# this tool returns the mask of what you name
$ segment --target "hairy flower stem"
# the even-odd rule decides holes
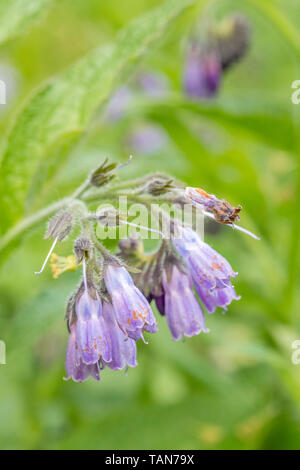
[[[79,199],[90,187],[90,178],[89,178],[73,193],[72,198],[75,199]]]
[[[111,260],[117,263],[118,264],[120,264],[118,258],[111,254],[98,239],[94,232],[95,231],[91,228],[89,235],[95,247],[101,254],[104,260]]]
[[[113,186],[96,190],[90,193],[86,193],[88,185],[86,180],[72,195],[54,203],[27,217],[8,230],[0,239],[0,253],[8,247],[13,241],[18,239],[22,234],[38,225],[40,223],[55,213],[67,207],[71,204],[80,199],[86,202],[91,202],[103,199],[104,200],[110,198],[115,199],[117,190],[125,188],[123,184]],[[125,183],[130,187],[136,183],[132,181]]]

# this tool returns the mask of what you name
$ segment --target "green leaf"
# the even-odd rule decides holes
[[[203,117],[214,124],[218,124],[230,132],[234,132],[243,137],[257,140],[273,148],[279,148],[285,151],[292,152],[295,150],[295,134],[293,121],[289,109],[284,109],[264,103],[254,107],[246,106],[235,109],[227,105],[194,101],[187,101],[180,98],[173,97],[169,100],[161,101],[158,103],[145,101],[140,103],[141,110],[147,113],[156,119],[163,115],[172,116],[181,111],[188,111],[199,115]]]
[[[7,228],[22,217],[26,206],[25,199],[31,191],[31,182],[36,173],[42,160],[57,158],[63,159],[62,147],[70,149],[69,141],[72,145],[86,129],[96,109],[107,101],[114,91],[120,79],[126,77],[130,72],[133,66],[159,38],[163,36],[171,22],[189,6],[194,4],[196,0],[168,0],[164,4],[142,17],[132,22],[120,32],[114,44],[109,44],[92,51],[80,61],[41,88],[21,113],[9,136],[7,147],[4,153],[0,173],[0,179],[2,186],[0,193],[3,199],[3,205],[1,221],[2,228]],[[45,168],[42,164],[40,172],[45,172]]]
[[[76,275],[72,275],[59,284],[51,283],[51,289],[42,290],[38,295],[24,304],[22,308],[14,317],[9,328],[5,332],[4,337],[11,354],[19,354],[21,349],[23,354],[27,351],[32,349],[32,345],[59,321],[64,322],[64,313],[66,300],[76,285]]]
[[[51,3],[53,3],[53,0],[4,0],[0,0],[0,44],[16,36],[24,30],[29,25],[38,18]]]

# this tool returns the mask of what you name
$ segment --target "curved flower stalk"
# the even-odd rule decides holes
[[[86,263],[84,258],[83,263],[83,293],[81,285],[75,297],[75,301],[72,305],[71,314],[67,319],[70,333],[66,359],[66,364],[67,378],[72,378],[76,381],[84,381],[90,375],[97,380],[100,380],[99,371],[99,363],[102,361],[108,362],[112,361],[111,341],[102,311],[102,303],[98,293],[91,281],[88,282],[86,270]]]
[[[83,277],[79,287],[69,300],[66,315],[69,334],[66,358],[66,378],[81,383],[90,377],[100,381],[100,372],[107,367],[113,370],[119,370],[137,366],[137,341],[142,338],[145,343],[144,333],[156,333],[159,328],[149,303],[154,299],[158,310],[166,319],[174,341],[209,331],[205,325],[204,312],[213,313],[218,306],[226,310],[233,300],[239,300],[231,281],[237,274],[226,259],[201,239],[193,229],[180,225],[177,219],[170,217],[158,204],[154,212],[159,220],[159,227],[155,229],[127,221],[128,215],[114,208],[100,210],[96,213],[90,212],[86,203],[90,201],[115,200],[118,195],[126,195],[131,202],[144,202],[147,208],[150,201],[156,203],[165,202],[193,205],[213,217],[220,223],[231,225],[239,219],[240,205],[236,208],[202,190],[187,187],[184,193],[182,185],[166,175],[154,174],[130,182],[109,186],[123,165],[111,164],[105,160],[74,193],[70,198],[66,198],[59,211],[49,222],[46,237],[51,237],[54,241],[43,265],[43,270],[55,244],[66,239],[76,224],[81,228],[81,235],[74,242],[74,255],[63,257],[52,253],[51,260],[54,277],[82,266]],[[124,224],[148,230],[150,234],[161,238],[159,247],[151,253],[145,252],[143,242],[135,236],[119,243],[120,253],[114,254],[105,248],[96,234],[95,227],[116,227]],[[170,231],[167,236],[160,216],[170,223]]]

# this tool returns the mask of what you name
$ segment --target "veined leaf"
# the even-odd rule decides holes
[[[41,15],[41,13],[55,0],[0,0],[0,44],[7,40],[16,36]]]
[[[197,0],[167,0],[164,4],[131,23],[121,31],[115,42],[99,48],[91,52],[81,60],[41,88],[20,114],[8,138],[8,143],[3,156],[0,174],[1,188],[0,192],[3,202],[1,222],[2,228],[6,229],[23,216],[25,207],[25,200],[30,190],[32,179],[41,161],[59,154],[61,145],[68,149],[67,141],[70,136],[73,141],[75,134],[81,135],[87,127],[96,109],[108,99],[113,92],[120,78],[128,75],[134,63],[146,53],[147,49],[157,41],[165,32],[169,24],[173,20],[189,6],[193,5]]]

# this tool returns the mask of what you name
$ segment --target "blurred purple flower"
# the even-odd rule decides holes
[[[218,91],[221,79],[221,65],[217,52],[212,48],[201,47],[195,43],[191,43],[188,48],[186,58],[184,74],[184,87],[186,94],[192,98],[201,99],[207,99],[213,97]]]
[[[133,99],[133,92],[128,86],[124,85],[118,90],[116,92],[112,97],[108,103],[106,109],[106,113],[108,120],[112,122],[120,119],[124,117],[128,111],[128,109]]]
[[[161,127],[151,124],[141,125],[135,128],[129,135],[125,143],[129,146],[131,153],[144,154],[152,154],[161,151],[166,144],[167,140],[167,135]]]
[[[155,98],[161,98],[166,95],[169,90],[169,84],[166,76],[165,75],[153,72],[143,72],[137,76],[137,81],[142,90],[150,97]]]

